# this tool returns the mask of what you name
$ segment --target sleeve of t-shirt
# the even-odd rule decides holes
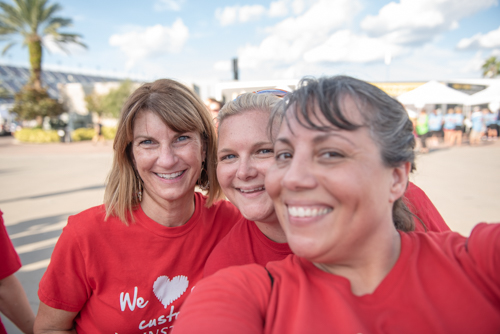
[[[15,273],[21,266],[21,262],[19,257],[10,239],[3,221],[2,213],[0,210],[0,280],[5,278]]]
[[[77,221],[72,221],[74,217],[69,218],[68,225],[64,228],[51,256],[51,261],[45,273],[40,282],[38,294],[40,301],[51,307],[71,312],[77,312],[81,310],[83,306],[90,296],[92,291],[86,275],[86,265],[78,241],[78,234],[75,228]]]
[[[226,268],[209,277],[202,280],[198,283],[183,305],[173,330],[172,334],[202,333],[207,334],[250,334],[263,333],[264,327],[264,321],[271,289],[271,281],[265,268],[256,264]]]
[[[492,224],[480,223],[473,229],[469,238],[467,239],[465,248],[475,264],[481,272],[481,275],[487,278],[496,285],[497,291],[497,295],[500,299],[500,224]]]
[[[413,214],[419,218],[422,222],[414,217],[415,227],[415,231],[426,231],[422,224],[423,221],[428,231],[439,232],[450,231],[450,229],[436,208],[423,190],[411,182],[410,181],[408,187],[404,195],[405,199],[405,203]]]

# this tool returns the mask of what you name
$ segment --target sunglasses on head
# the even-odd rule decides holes
[[[279,89],[263,89],[261,90],[255,91],[252,93],[259,94],[271,94],[276,96],[282,98],[291,92]]]

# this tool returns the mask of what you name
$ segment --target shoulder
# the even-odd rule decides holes
[[[424,191],[413,183],[409,181],[408,187],[404,195],[405,199],[405,203],[413,214],[422,220],[428,230],[437,232],[446,231],[450,231],[450,229],[435,206],[428,197]],[[414,217],[415,226],[415,230],[420,231],[425,231],[420,221]]]
[[[241,217],[225,237],[219,242],[210,255],[205,265],[204,274],[205,277],[209,276],[221,269],[233,266],[253,263],[248,261],[248,256],[243,255],[248,251],[248,241],[250,237],[247,226],[248,222],[245,218]]]
[[[231,225],[232,227],[236,221],[242,217],[241,213],[239,211],[233,204],[226,200],[220,200],[216,202],[208,208],[205,206],[206,202],[206,198],[203,194],[196,192],[195,195],[197,206],[196,204],[196,209],[199,213],[203,215],[203,219],[208,220],[215,220],[218,222],[222,222],[226,224],[228,222],[232,222]]]
[[[458,260],[467,258],[479,265],[483,262],[491,264],[493,260],[500,265],[500,223],[493,224],[479,223],[472,231],[468,238],[463,236],[458,233],[449,231],[437,233],[436,232],[424,233],[418,232],[402,233],[407,240],[403,242],[411,243],[415,246],[421,248],[420,252],[438,252],[446,254],[454,259]]]

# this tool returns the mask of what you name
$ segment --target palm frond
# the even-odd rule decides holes
[[[3,48],[2,52],[2,56],[6,54],[11,47],[17,43],[15,42],[10,42]]]

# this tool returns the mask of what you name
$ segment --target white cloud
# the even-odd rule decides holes
[[[217,7],[215,14],[216,18],[217,18],[222,26],[230,25],[238,22],[243,23],[259,19],[262,16],[266,13],[265,7],[261,5],[252,5],[238,6],[228,6],[222,9]]]
[[[373,38],[363,35],[358,35],[354,34],[348,30],[342,30],[332,34],[326,42],[312,49],[304,54],[304,60],[308,62],[346,62],[361,63],[384,60],[387,55],[393,57],[398,55],[403,51],[401,47],[387,42],[379,38]]]
[[[370,36],[375,37],[384,35],[395,43],[406,44],[413,44],[423,43],[429,41],[439,33],[457,28],[459,20],[465,17],[473,15],[477,12],[498,4],[498,0],[442,0],[438,1],[434,0],[401,0],[399,3],[391,2],[380,9],[378,15],[374,16],[369,15],[361,22],[361,26]]]
[[[122,52],[127,56],[128,60],[126,65],[127,69],[132,68],[138,61],[159,56],[168,53],[177,53],[181,51],[185,43],[189,37],[189,31],[180,18],[173,23],[171,27],[159,25],[143,28],[121,34],[115,34],[110,37],[109,42],[111,46],[119,47]]]
[[[215,63],[213,67],[215,70],[224,72],[228,72],[232,70],[232,62],[230,61],[219,61]]]
[[[479,33],[469,38],[465,38],[461,39],[457,45],[457,49],[491,49],[500,47],[500,26],[498,29],[490,31],[484,35]]]
[[[307,3],[303,0],[277,0],[270,3],[269,9],[267,9],[261,5],[246,5],[242,6],[238,5],[232,6],[227,6],[223,8],[217,8],[214,15],[221,25],[225,26],[237,23],[243,23],[257,20],[265,16],[272,17],[270,18],[287,16],[290,8],[295,15],[301,14],[309,6],[318,0],[312,0]]]
[[[271,3],[270,6],[268,15],[271,17],[279,17],[288,15],[288,1],[286,0],[279,0]]]
[[[64,55],[69,55],[82,54],[86,52],[86,49],[78,44],[74,43],[63,43],[58,45],[52,35],[45,35],[42,41],[44,45],[50,53]]]
[[[179,11],[181,10],[181,6],[184,1],[185,0],[157,0],[154,4],[154,10],[157,11]]]
[[[484,62],[484,57],[481,51],[479,51],[475,53],[474,57],[470,59],[465,63],[463,67],[458,70],[462,73],[475,72],[480,72],[482,66]]]
[[[301,15],[296,17],[290,17],[267,29],[269,35],[258,45],[246,45],[238,50],[240,68],[255,68],[264,62],[276,62],[280,64],[290,64],[294,62],[302,60],[304,53],[309,50],[325,42],[333,31],[348,23],[361,8],[359,2],[355,0],[320,0],[314,4],[305,12]]]

